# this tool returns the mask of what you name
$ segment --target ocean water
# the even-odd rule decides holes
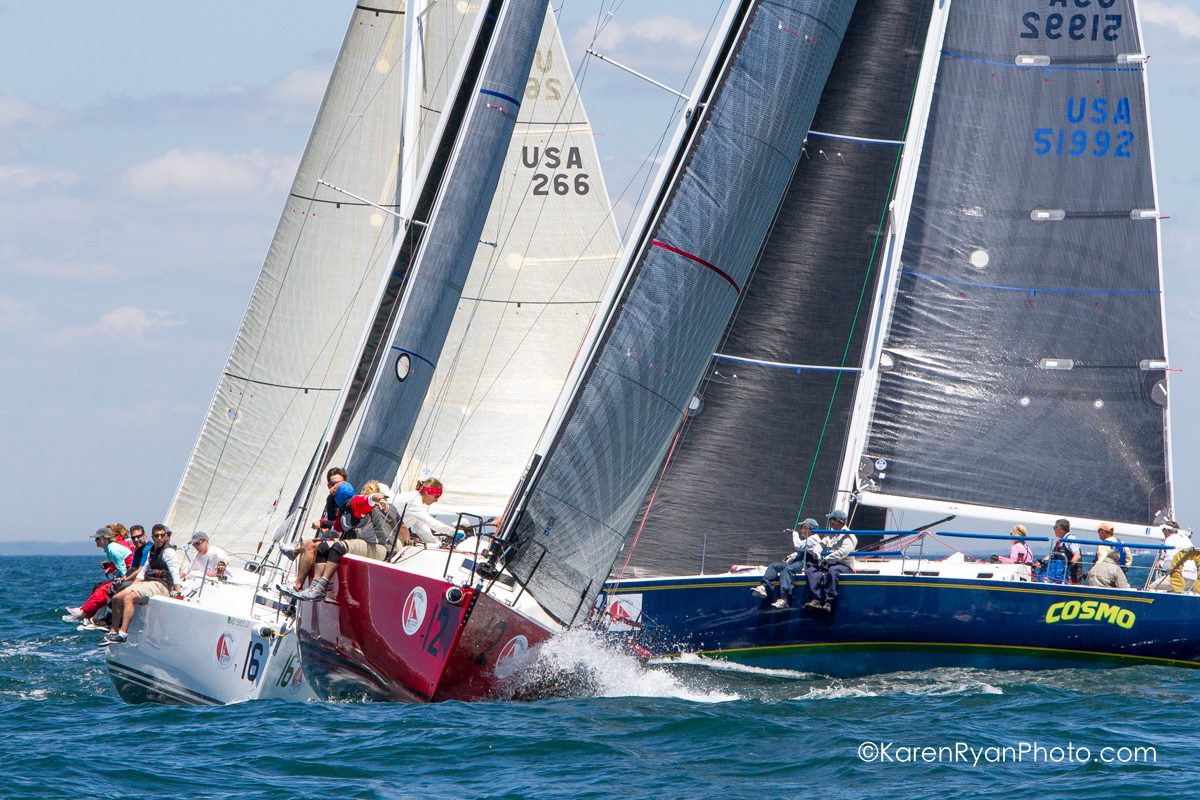
[[[563,697],[533,702],[433,705],[260,702],[215,708],[124,705],[109,683],[96,632],[80,632],[60,619],[67,605],[78,605],[97,574],[96,558],[0,557],[0,695],[4,765],[0,772],[0,798],[409,798],[856,798],[1181,797],[1195,795],[1200,671],[1144,667],[1097,671],[1008,672],[941,670],[842,680],[780,670],[756,670],[695,658],[650,666],[599,649],[585,636],[565,637],[545,653],[546,667],[577,679],[563,681]]]

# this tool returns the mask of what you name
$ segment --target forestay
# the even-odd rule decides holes
[[[952,5],[917,180],[891,323],[884,342],[878,391],[859,479],[868,502],[903,507],[959,502],[984,507],[1147,524],[1171,509],[1158,216],[1151,158],[1142,45],[1131,1],[1097,0],[1091,3],[956,0]]]
[[[519,512],[507,532],[519,548],[508,565],[549,613],[569,625],[588,605],[610,568],[649,483],[733,309],[781,201],[853,7],[853,2],[790,1],[742,3],[712,67],[694,94],[691,128],[664,174],[665,180],[629,258],[625,280],[589,352],[590,359],[553,435],[541,450],[540,468],[523,491]]]
[[[397,485],[409,489],[418,478],[437,475],[448,487],[443,502],[456,508],[502,509],[526,464],[553,406],[619,253],[619,238],[613,223],[593,137],[552,12],[548,10],[497,190],[438,366],[406,452]]]
[[[388,269],[397,226],[391,216],[318,184],[319,179],[350,188],[379,206],[392,207],[397,202],[403,73],[404,3],[399,0],[381,0],[355,9],[283,214],[195,447],[165,520],[179,535],[203,528],[227,550],[247,552],[287,511],[276,507],[281,496],[287,500],[302,479],[338,400],[342,381],[356,358],[364,321],[370,313],[381,279]]]
[[[642,526],[635,519],[631,574],[688,574],[728,570],[730,565],[775,561],[790,540],[780,532],[803,516],[823,517],[836,502],[835,491],[872,306],[887,253],[888,214],[932,4],[901,0],[858,0],[778,217],[715,358],[708,367],[661,480],[652,488],[653,504]]]

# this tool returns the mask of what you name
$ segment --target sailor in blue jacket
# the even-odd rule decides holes
[[[780,596],[771,603],[774,608],[782,609],[790,606],[794,587],[797,578],[807,567],[816,563],[820,557],[821,548],[820,537],[813,533],[818,524],[815,519],[805,518],[797,530],[791,530],[794,550],[781,562],[771,563],[765,571],[761,583],[750,591],[755,596],[766,599],[774,594],[774,581],[779,581]]]

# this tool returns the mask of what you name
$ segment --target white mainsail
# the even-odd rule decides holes
[[[388,269],[397,227],[393,217],[319,184],[318,180],[355,189],[360,195],[383,207],[395,206],[399,189],[401,105],[403,100],[404,0],[383,0],[355,10],[268,255],[165,523],[182,535],[202,528],[231,552],[248,552],[286,512],[285,505],[304,475],[337,402],[343,379],[357,356],[362,323],[375,300],[380,279]]]

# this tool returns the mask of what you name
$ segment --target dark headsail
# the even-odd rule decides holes
[[[821,100],[803,153],[766,246],[715,358],[709,367],[662,481],[655,487],[653,504],[632,555],[631,566],[639,574],[683,574],[727,570],[731,563],[760,563],[778,555],[787,540],[779,532],[801,516],[823,517],[833,502],[857,374],[839,367],[859,368],[885,246],[887,214],[930,15],[930,4],[898,0],[859,0]]]

